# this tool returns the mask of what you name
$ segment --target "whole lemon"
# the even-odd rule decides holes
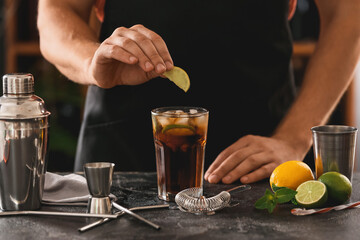
[[[301,161],[292,160],[283,163],[276,167],[272,173],[270,177],[270,186],[274,192],[273,185],[277,187],[286,187],[291,189],[296,190],[299,185],[309,180],[314,180],[314,176],[312,171],[310,167],[305,163]]]

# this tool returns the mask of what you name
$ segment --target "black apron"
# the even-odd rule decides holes
[[[176,66],[186,69],[191,81],[191,86],[188,92],[184,92],[166,79],[158,78],[137,86],[118,86],[111,89],[103,89],[90,85],[87,95],[84,117],[79,139],[74,170],[80,170],[85,162],[105,161],[116,163],[116,170],[125,171],[155,171],[155,156],[150,112],[153,108],[165,106],[199,106],[209,110],[209,121],[208,140],[206,148],[205,166],[209,165],[221,151],[244,135],[253,134],[266,136],[270,135],[286,112],[294,97],[295,89],[291,75],[290,64],[292,45],[287,17],[288,11],[288,0],[186,0],[179,1],[159,0],[133,0],[129,1],[107,0],[105,7],[105,16],[101,31],[101,41],[109,37],[116,28],[121,26],[130,27],[136,24],[141,24],[159,34],[165,41]]]

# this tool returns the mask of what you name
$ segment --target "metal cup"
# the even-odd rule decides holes
[[[87,212],[90,213],[106,214],[111,212],[111,201],[109,196],[110,194],[110,188],[111,188],[113,172],[115,164],[111,163],[103,162],[97,162],[91,163],[84,164],[84,170],[85,176],[87,180],[87,184],[90,195],[91,195],[88,202],[88,207]]]
[[[323,173],[331,171],[335,171],[340,173],[346,176],[351,182],[352,180],[354,165],[356,142],[357,128],[349,126],[333,125],[325,125],[323,126],[318,126],[311,128],[313,136],[313,146],[315,162],[315,166],[316,178],[319,178]]]

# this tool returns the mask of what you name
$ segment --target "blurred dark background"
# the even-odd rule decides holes
[[[0,18],[0,69],[1,75],[12,72],[28,72],[33,74],[35,78],[35,93],[45,100],[48,110],[52,113],[50,121],[50,137],[48,171],[72,171],[78,133],[79,132],[86,89],[86,86],[80,86],[70,81],[66,78],[41,56],[38,43],[38,34],[36,26],[37,0],[0,0],[1,11]],[[294,41],[294,49],[293,64],[295,77],[297,84],[300,84],[309,58],[314,49],[319,29],[319,22],[316,8],[312,0],[298,0],[297,10],[290,23]],[[347,94],[342,101],[333,115],[330,122],[336,124],[350,123],[354,120],[351,108],[351,95]],[[2,88],[0,92],[2,96]]]

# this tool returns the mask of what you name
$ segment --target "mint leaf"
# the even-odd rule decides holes
[[[285,203],[290,201],[294,198],[297,193],[297,192],[291,189],[285,187],[280,189],[275,192],[275,198],[277,199],[277,203]]]
[[[267,196],[264,196],[262,197],[256,201],[255,206],[255,208],[260,209],[267,209],[267,205],[268,205],[267,203],[268,199],[267,201]]]
[[[275,208],[277,205],[276,200],[272,203],[274,204],[270,204],[268,207],[268,212],[271,213],[272,213]]]
[[[273,193],[268,189],[266,189],[264,196],[257,200],[255,204],[255,208],[260,209],[267,209],[269,213],[272,213],[275,208],[278,204],[285,203],[290,201],[294,204],[297,205],[295,198],[295,196],[297,192],[293,190],[286,187],[276,187],[277,190]],[[273,189],[275,189],[274,186],[273,184]]]
[[[281,189],[286,188],[284,187],[278,187],[274,184],[272,184],[272,188],[274,192],[275,192]]]
[[[260,209],[267,209],[269,213],[272,213],[277,204],[277,202],[274,194],[268,189],[266,189],[264,196],[257,200],[257,201],[255,204],[255,208]]]
[[[255,207],[259,209],[267,209],[268,204],[269,200],[271,200],[273,198],[273,194],[268,190],[270,189],[266,189],[264,196],[257,200],[256,204],[255,202]]]
[[[292,199],[291,200],[292,204],[297,206],[298,204],[298,203],[295,198],[295,197]]]

